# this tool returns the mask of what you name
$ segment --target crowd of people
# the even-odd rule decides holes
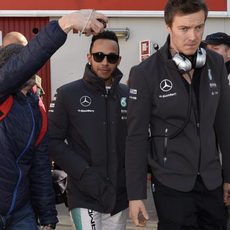
[[[68,175],[64,187],[67,198],[64,203],[68,206],[75,230],[125,230],[128,215],[136,226],[145,227],[149,217],[143,201],[147,198],[147,188],[146,183],[148,166],[152,173],[152,191],[158,217],[158,230],[227,230],[227,208],[230,204],[230,147],[229,143],[230,115],[230,36],[222,31],[207,35],[202,41],[208,10],[206,3],[202,0],[167,0],[164,10],[164,17],[168,35],[164,44],[158,51],[138,65],[131,68],[127,86],[120,82],[123,75],[119,67],[121,61],[119,41],[115,33],[105,29],[109,18],[94,10],[82,10],[63,16],[59,20],[50,22],[29,42],[23,34],[13,31],[4,36],[0,52],[0,214],[0,230],[54,230],[58,222],[51,167],[52,161]],[[82,78],[59,87],[50,106],[47,118],[42,101],[43,89],[41,79],[36,73],[45,63],[66,41],[67,35],[72,29],[86,36],[92,36],[87,57],[87,62]]]

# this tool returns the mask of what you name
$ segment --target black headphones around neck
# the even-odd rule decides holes
[[[176,65],[178,69],[181,73],[185,73],[189,72],[192,68],[201,68],[205,65],[206,61],[206,53],[205,49],[200,47],[197,51],[192,61],[184,55],[180,53],[176,53],[173,57],[172,59]]]

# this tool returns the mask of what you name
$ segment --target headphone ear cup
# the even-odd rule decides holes
[[[190,60],[183,55],[178,53],[176,53],[172,59],[176,65],[178,69],[181,73],[185,73],[190,71],[192,68],[192,64]]]
[[[206,51],[205,49],[200,47],[197,51],[196,57],[195,59],[194,68],[201,68],[205,65],[206,61]]]

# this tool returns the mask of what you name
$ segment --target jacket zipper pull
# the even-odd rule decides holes
[[[166,127],[165,131],[164,144],[164,155],[163,159],[164,165],[164,167],[167,160],[167,149],[168,139],[167,132],[168,134],[168,130]]]
[[[199,132],[200,128],[200,123],[198,121],[196,124],[197,132],[198,137],[200,134]]]

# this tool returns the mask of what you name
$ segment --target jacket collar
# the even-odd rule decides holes
[[[92,88],[101,92],[106,93],[105,83],[103,79],[99,78],[91,69],[91,66],[88,64],[86,64],[85,71],[83,76],[83,80],[87,82],[91,88]],[[112,77],[113,82],[112,84],[110,92],[112,94],[114,94],[115,90],[117,87],[123,75],[121,71],[118,68],[113,72]]]
[[[160,57],[162,62],[164,62],[166,66],[175,70],[177,70],[177,68],[173,61],[172,60],[172,56],[170,52],[170,35],[168,35],[167,39],[164,45],[160,48],[159,53]]]

